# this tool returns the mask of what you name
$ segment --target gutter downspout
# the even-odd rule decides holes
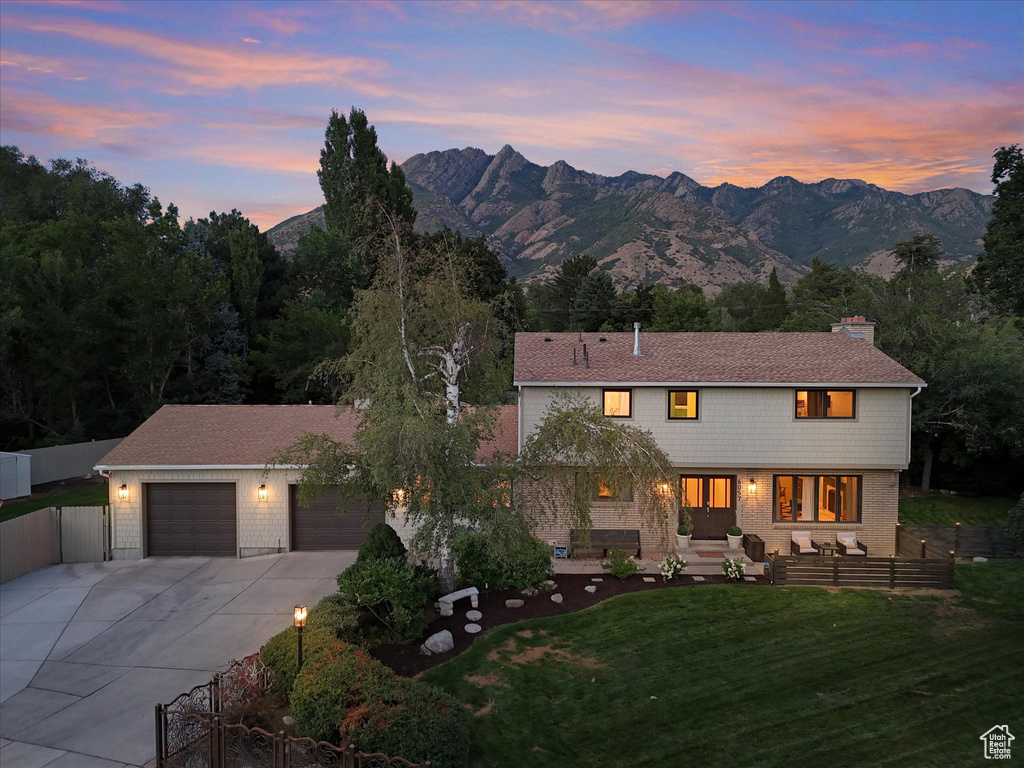
[[[517,455],[521,452],[523,441],[523,389],[522,385],[518,385],[517,410]]]

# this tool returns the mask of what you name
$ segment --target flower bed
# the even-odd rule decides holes
[[[654,582],[644,582],[642,573],[620,580],[605,573],[600,575],[586,574],[562,574],[552,577],[557,584],[555,593],[563,595],[561,604],[551,601],[551,593],[540,591],[532,596],[525,596],[518,590],[512,589],[480,593],[478,609],[483,617],[474,622],[484,630],[525,619],[557,615],[578,611],[619,594],[656,589],[701,586],[686,575],[667,582],[657,575]],[[467,600],[457,604],[455,614],[450,617],[438,617],[432,620],[424,638],[443,630],[450,630],[455,642],[454,650],[444,654],[424,655],[419,649],[419,643],[379,645],[369,650],[370,655],[392,668],[399,675],[414,676],[425,670],[451,659],[468,648],[477,636],[466,632],[465,625],[469,623],[464,614],[471,609]],[[704,583],[725,583],[731,580],[723,575],[706,575]],[[504,601],[515,598],[524,599],[522,608],[507,608]],[[740,582],[742,586],[769,583],[760,575],[755,582]],[[598,590],[593,594],[586,592],[584,586],[595,585]],[[601,578],[601,582],[594,582],[593,578]]]

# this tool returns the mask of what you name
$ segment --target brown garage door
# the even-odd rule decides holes
[[[236,556],[236,510],[235,483],[150,483],[145,485],[147,533],[147,552],[149,556],[165,555]]]
[[[312,503],[309,507],[299,507],[297,501],[297,486],[290,485],[291,546],[293,550],[318,550],[357,549],[373,525],[384,522],[383,504],[377,501],[368,515],[364,506],[353,504],[343,516],[338,513],[338,493],[329,494]]]

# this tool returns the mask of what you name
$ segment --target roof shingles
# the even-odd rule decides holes
[[[326,434],[338,442],[351,443],[359,421],[357,410],[326,405],[165,405],[98,462],[98,467],[264,466],[279,452],[305,433]],[[495,439],[481,443],[479,455],[485,461],[497,452],[512,454],[517,450],[518,419],[516,406],[500,406],[497,410],[497,422]]]
[[[516,383],[602,383],[785,384],[863,384],[905,386],[921,386],[925,382],[868,342],[842,333],[815,332],[723,333],[671,333],[649,332],[640,334],[641,356],[633,356],[634,333],[585,333],[581,342],[577,333],[516,333],[514,376]],[[583,345],[587,347],[589,367],[584,364]]]

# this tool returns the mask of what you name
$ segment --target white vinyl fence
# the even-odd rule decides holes
[[[0,499],[8,500],[31,495],[31,471],[30,467],[31,457],[25,454],[18,453],[0,452]]]
[[[0,584],[49,565],[59,563],[98,562],[110,559],[109,507],[65,507],[43,509],[0,523]]]
[[[25,450],[21,452],[31,456],[31,484],[35,485],[78,477],[94,473],[94,467],[99,460],[123,440],[123,437],[114,439],[94,441],[51,447]]]

